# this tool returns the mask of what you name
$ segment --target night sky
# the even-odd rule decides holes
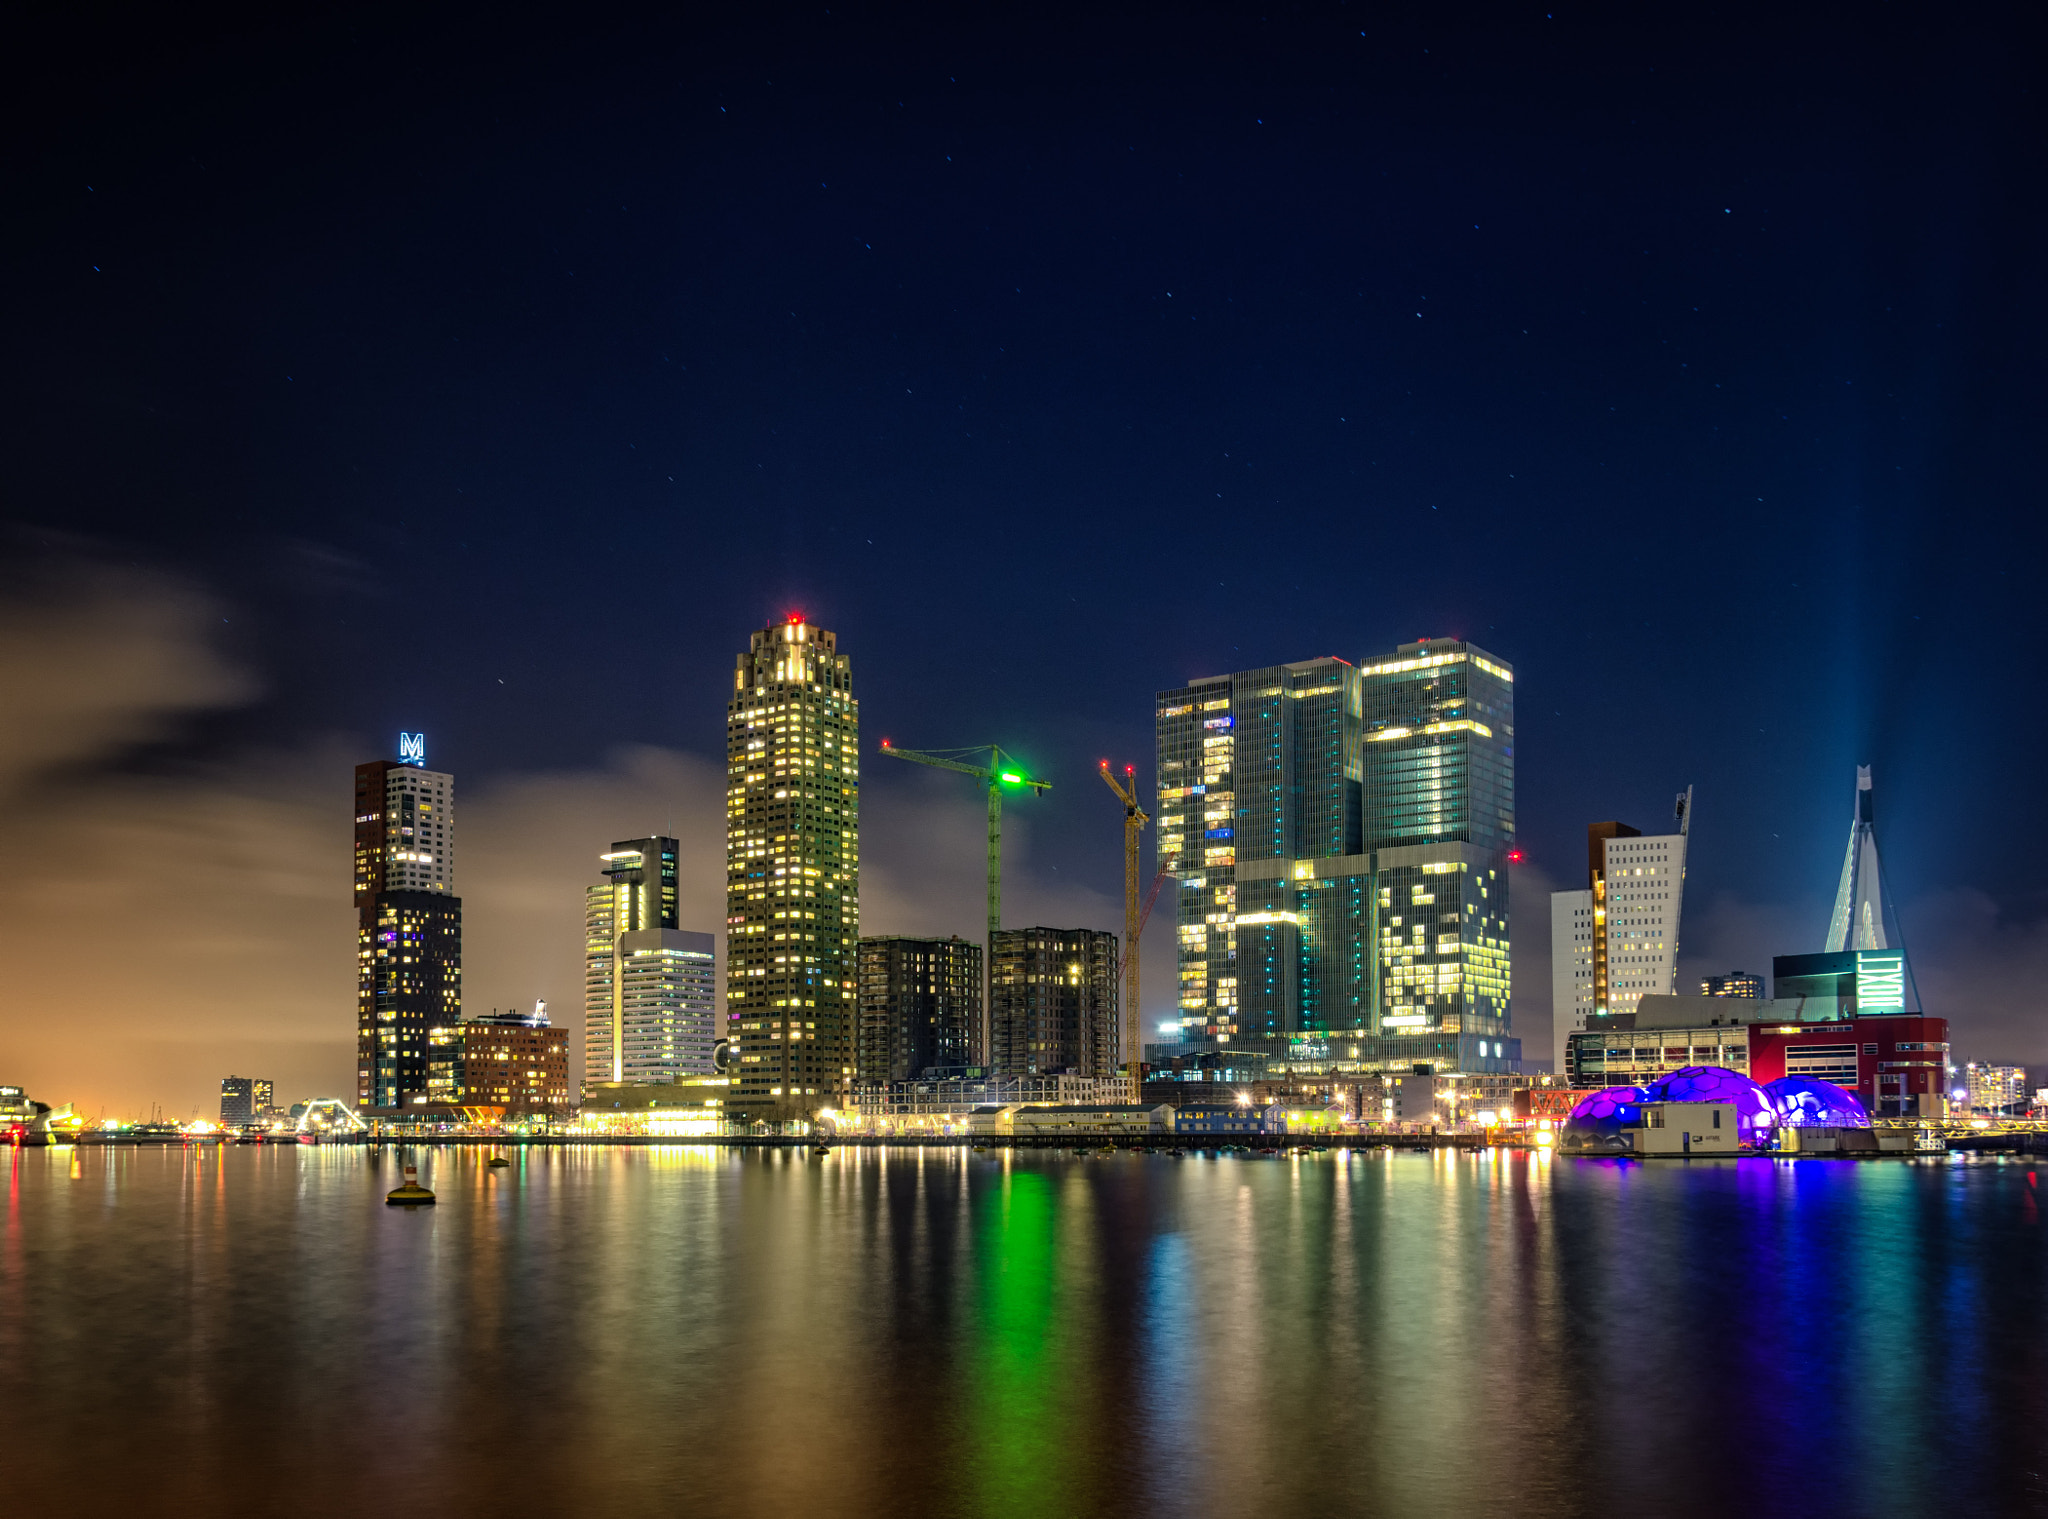
[[[1119,809],[1090,771],[1100,757],[1152,768],[1151,693],[1205,674],[1457,634],[1513,662],[1518,674],[1517,1032],[1548,1055],[1548,890],[1582,884],[1585,823],[1613,817],[1659,832],[1678,789],[1697,787],[1682,978],[1820,947],[1860,762],[1876,765],[1880,836],[1924,1000],[1954,1021],[1957,1058],[2047,1059],[2048,906],[2029,814],[2045,739],[2041,679],[2042,32],[2031,9],[1876,5],[1770,13],[1331,5],[1217,13],[746,7],[655,21],[363,6],[322,22],[71,13],[10,45],[4,543],[0,765],[0,1075],[52,1100],[205,1109],[227,1069],[274,1066],[282,1100],[351,1085],[348,768],[424,728],[432,765],[458,774],[471,1008],[547,996],[575,1022],[581,889],[610,840],[673,824],[694,856],[695,927],[718,926],[724,699],[749,630],[800,608],[852,654],[866,746],[1001,743],[1056,780],[1050,797],[1015,806],[1015,912],[1119,922]],[[871,757],[864,772],[865,931],[980,931],[973,788]],[[1148,1025],[1170,1009],[1170,935],[1148,934]]]

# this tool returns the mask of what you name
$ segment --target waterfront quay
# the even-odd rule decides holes
[[[562,1132],[489,1133],[377,1132],[300,1137],[288,1134],[271,1137],[130,1132],[87,1131],[60,1142],[91,1146],[479,1146],[496,1149],[708,1146],[737,1149],[893,1149],[1071,1151],[1132,1153],[1300,1155],[1370,1151],[1537,1152],[1550,1148],[1540,1131],[1390,1132],[1243,1135],[1231,1137],[1200,1133],[1089,1131],[1025,1134],[918,1133],[884,1134],[735,1133],[674,1135]],[[2034,1120],[1995,1126],[1880,1123],[1880,1128],[1914,1132],[1919,1141],[1912,1150],[1781,1157],[1814,1159],[1907,1158],[1953,1153],[1999,1155],[2048,1155],[2048,1126]]]

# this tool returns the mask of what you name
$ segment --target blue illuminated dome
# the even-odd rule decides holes
[[[1778,1121],[1774,1107],[1761,1086],[1746,1075],[1727,1068],[1711,1066],[1688,1066],[1660,1077],[1645,1090],[1644,1101],[1691,1103],[1727,1102],[1736,1106],[1738,1138],[1744,1144],[1759,1144]]]
[[[1629,1153],[1631,1147],[1621,1137],[1621,1128],[1641,1123],[1640,1104],[1646,1095],[1643,1088],[1632,1086],[1609,1087],[1586,1097],[1575,1106],[1560,1131],[1558,1143],[1560,1150],[1572,1153],[1607,1154]]]
[[[1763,1090],[1775,1113],[1779,1124],[1788,1127],[1825,1126],[1830,1127],[1871,1128],[1871,1120],[1864,1106],[1855,1094],[1835,1084],[1809,1076],[1789,1075],[1766,1084]]]

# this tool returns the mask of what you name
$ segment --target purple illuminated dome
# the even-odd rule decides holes
[[[1629,1153],[1631,1147],[1621,1137],[1621,1128],[1641,1123],[1640,1104],[1645,1095],[1644,1088],[1632,1086],[1609,1087],[1583,1098],[1573,1109],[1560,1131],[1558,1145],[1566,1153],[1613,1154]]]
[[[1763,1089],[1781,1125],[1789,1127],[1827,1126],[1832,1127],[1868,1128],[1872,1125],[1867,1110],[1856,1095],[1840,1086],[1813,1077],[1789,1075],[1766,1084]]]
[[[1645,1091],[1644,1101],[1689,1103],[1728,1102],[1736,1107],[1738,1136],[1743,1144],[1756,1144],[1763,1140],[1779,1120],[1761,1085],[1742,1073],[1716,1066],[1688,1066],[1659,1077]]]

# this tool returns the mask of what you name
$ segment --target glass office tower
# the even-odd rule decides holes
[[[1180,1023],[1183,1039],[1229,1042],[1310,1043],[1369,1026],[1370,940],[1360,936],[1370,897],[1367,863],[1360,852],[1360,690],[1357,670],[1343,659],[1325,658],[1203,679],[1157,696],[1159,864],[1179,879]]]
[[[1508,854],[1515,841],[1513,672],[1508,665],[1461,639],[1427,639],[1399,646],[1393,656],[1362,666],[1364,843],[1376,880],[1375,1022],[1388,1063],[1400,1064],[1404,1046],[1412,1047],[1414,1063],[1468,1070],[1507,1056],[1510,989]]]
[[[1180,1044],[1242,1047],[1318,1068],[1500,1073],[1516,1067],[1520,1045],[1509,1033],[1510,956],[1507,863],[1514,836],[1512,670],[1501,661],[1459,640],[1431,639],[1401,646],[1392,657],[1357,667],[1334,657],[1203,679],[1157,695],[1159,865],[1178,879]]]

